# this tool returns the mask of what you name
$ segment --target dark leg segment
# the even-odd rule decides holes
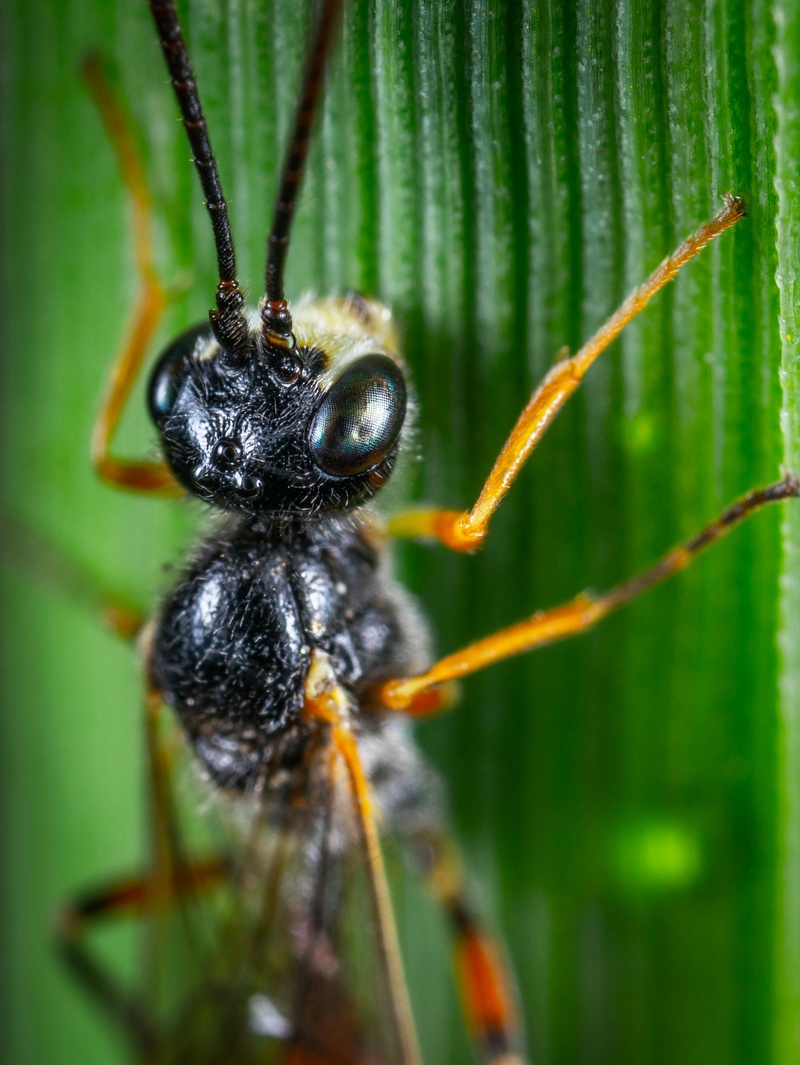
[[[59,951],[67,967],[114,1024],[123,1030],[131,1042],[138,1057],[144,1061],[157,1061],[159,1032],[157,1021],[150,1013],[145,1002],[134,991],[122,987],[112,973],[96,960],[84,942],[85,935],[93,927],[105,920],[141,917],[152,912],[154,897],[152,878],[148,876],[136,876],[116,881],[96,891],[88,893],[68,903],[60,915],[55,929]],[[183,868],[181,879],[174,880],[169,904],[174,905],[183,897],[207,890],[221,882],[228,875],[227,863],[220,859],[208,859]]]
[[[120,1026],[129,1038],[141,1061],[158,1061],[160,1033],[155,1003],[163,976],[161,969],[160,937],[165,934],[167,914],[217,886],[229,876],[229,862],[219,857],[191,861],[184,859],[172,802],[172,751],[159,729],[161,702],[159,693],[150,690],[147,699],[145,724],[151,828],[150,867],[146,873],[119,880],[70,902],[61,913],[57,925],[58,945],[67,966],[114,1023]],[[93,927],[108,919],[139,918],[148,916],[147,961],[149,965],[141,993],[121,986],[116,976],[98,961],[85,943],[85,934]]]

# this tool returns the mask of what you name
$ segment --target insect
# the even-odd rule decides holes
[[[227,459],[225,454],[221,453],[221,458],[226,461],[231,461],[231,456],[227,456]],[[309,1037],[305,1032],[304,1034],[304,1038],[308,1038]],[[230,786],[230,782],[223,781],[225,782],[222,782],[228,784],[228,786]],[[242,486],[243,490],[247,487],[246,486]],[[414,519],[414,521],[418,521],[418,519]],[[168,393],[168,389],[166,389],[166,385],[165,388],[167,391]],[[175,352],[173,356],[174,358],[175,356]],[[395,995],[396,993],[396,987],[395,989]],[[285,1017],[282,1018],[285,1019]],[[229,438],[224,438],[227,439]],[[280,346],[279,344],[278,346]],[[185,356],[185,353],[184,354]],[[168,366],[168,363],[167,364]],[[218,441],[217,442],[218,444]],[[275,1028],[275,1025],[274,1026]]]

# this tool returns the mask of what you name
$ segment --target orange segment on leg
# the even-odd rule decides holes
[[[493,1061],[501,1056],[506,1061],[522,1061],[508,1048],[514,1041],[511,1033],[516,1031],[516,1020],[504,978],[505,974],[492,940],[475,925],[460,929],[456,943],[456,966],[465,1012],[477,1044],[486,1048],[484,1053]]]
[[[116,459],[110,453],[111,442],[156,329],[167,305],[167,295],[155,275],[150,231],[151,199],[142,168],[124,115],[110,88],[98,57],[90,56],[83,65],[83,75],[100,113],[117,159],[122,178],[131,200],[137,270],[140,277],[140,291],[129,334],[113,367],[104,401],[93,431],[91,452],[94,466],[103,480],[117,487],[155,495],[176,496],[182,493],[165,464],[157,462]]]
[[[740,220],[745,215],[745,206],[740,198],[727,195],[723,209],[662,262],[643,285],[634,291],[608,320],[574,357],[562,359],[555,364],[536,391],[511,432],[473,508],[469,511],[422,510],[401,515],[389,523],[389,533],[396,536],[434,538],[453,550],[465,551],[476,548],[485,537],[490,519],[528,458],[560,410],[579,385],[591,365],[622,331],[626,325],[642,311],[656,293],[714,238]]]
[[[504,962],[502,946],[487,931],[471,906],[464,887],[461,862],[457,851],[452,842],[437,830],[432,834],[424,833],[418,838],[427,888],[444,908],[453,932],[455,968],[460,990],[463,1010],[471,1036],[483,1060],[492,1065],[522,1065],[523,1059],[519,1054],[520,1034],[512,979]]]
[[[155,283],[145,279],[130,334],[113,368],[106,395],[93,431],[91,448],[92,460],[98,474],[105,482],[122,489],[168,497],[177,497],[183,494],[166,465],[160,462],[119,459],[110,453],[111,443],[152,338],[165,307],[165,294]]]
[[[420,1065],[419,1052],[393,913],[369,783],[363,769],[356,739],[349,726],[348,698],[338,682],[327,655],[318,649],[313,652],[305,683],[304,700],[304,715],[307,721],[317,721],[330,728],[333,747],[343,762],[350,781],[354,809],[364,848],[369,885],[376,920],[383,967],[388,989],[390,1006],[403,1065]]]
[[[421,1065],[421,1061],[402,963],[398,936],[394,919],[375,817],[369,789],[353,734],[341,725],[332,725],[333,741],[346,766],[353,788],[353,797],[367,855],[370,885],[378,928],[390,998],[390,1006],[397,1032],[403,1065]]]
[[[601,596],[581,594],[569,603],[538,613],[510,627],[488,636],[441,660],[424,673],[414,677],[389,681],[377,691],[378,702],[387,708],[418,713],[422,694],[432,688],[474,672],[494,662],[588,630],[613,610],[635,598],[649,588],[686,568],[697,555],[758,509],[766,505],[799,496],[800,482],[794,474],[787,474],[783,480],[764,489],[754,490],[736,502],[690,540],[669,552],[653,566]]]
[[[415,716],[420,716],[421,696],[427,690],[477,671],[495,662],[586,630],[596,623],[607,611],[603,609],[603,602],[583,593],[570,603],[545,611],[538,612],[531,617],[480,640],[440,660],[426,672],[415,677],[390,681],[379,688],[378,697],[381,704],[390,709],[407,711],[408,707]],[[435,704],[430,712],[439,709]]]

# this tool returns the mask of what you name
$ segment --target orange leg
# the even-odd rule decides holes
[[[316,650],[306,679],[304,712],[307,718],[327,724],[330,728],[333,747],[344,764],[351,785],[354,811],[360,830],[382,957],[381,961],[390,1001],[390,1013],[402,1065],[421,1065],[420,1057],[404,972],[370,788],[363,769],[356,740],[348,724],[347,696],[338,684],[326,655]]]
[[[518,1052],[518,1026],[508,980],[499,949],[474,916],[461,885],[460,864],[454,850],[438,833],[426,833],[407,841],[425,875],[429,887],[448,912],[456,939],[455,957],[467,1022],[486,1065],[523,1065]],[[316,652],[306,682],[305,715],[330,725],[333,745],[347,768],[371,877],[373,896],[384,953],[384,966],[392,996],[403,1062],[408,1065],[419,1060],[377,829],[368,783],[362,768],[355,737],[346,725],[346,698],[324,656]]]
[[[439,708],[427,697],[430,689],[472,673],[494,662],[566,637],[585,632],[618,607],[630,601],[654,585],[686,568],[698,553],[719,539],[732,528],[762,506],[800,495],[800,479],[788,473],[783,480],[764,489],[752,491],[731,506],[693,538],[669,552],[653,566],[603,595],[582,594],[566,604],[541,612],[508,628],[480,640],[434,664],[427,672],[414,677],[388,681],[377,690],[379,704],[391,709],[421,715]]]
[[[745,216],[745,204],[739,197],[727,196],[722,210],[662,262],[644,284],[633,292],[590,340],[572,358],[560,358],[539,386],[511,432],[473,508],[468,511],[420,510],[399,515],[389,522],[389,534],[400,537],[424,537],[436,539],[452,550],[467,551],[477,548],[485,537],[490,519],[519,473],[523,465],[565,403],[578,387],[591,365],[619,334],[627,324],[643,310],[655,294],[714,238]]]
[[[113,94],[97,57],[92,55],[83,64],[83,75],[100,113],[116,156],[122,178],[131,200],[136,261],[140,284],[135,312],[125,341],[112,369],[105,397],[93,431],[91,450],[93,464],[99,476],[106,482],[119,488],[160,496],[177,496],[182,493],[165,464],[156,462],[118,459],[111,454],[111,443],[152,338],[167,305],[167,295],[156,277],[151,239],[151,199],[142,168],[123,111]]]

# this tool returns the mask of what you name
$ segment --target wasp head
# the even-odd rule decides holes
[[[339,337],[312,329],[305,337],[300,327],[292,348],[267,349],[254,323],[246,356],[233,356],[220,345],[209,326],[194,327],[169,345],[156,364],[149,387],[149,411],[160,433],[164,455],[175,477],[189,492],[221,508],[253,514],[304,514],[345,509],[370,498],[386,482],[396,459],[407,407],[406,379],[397,360],[364,334]]]

